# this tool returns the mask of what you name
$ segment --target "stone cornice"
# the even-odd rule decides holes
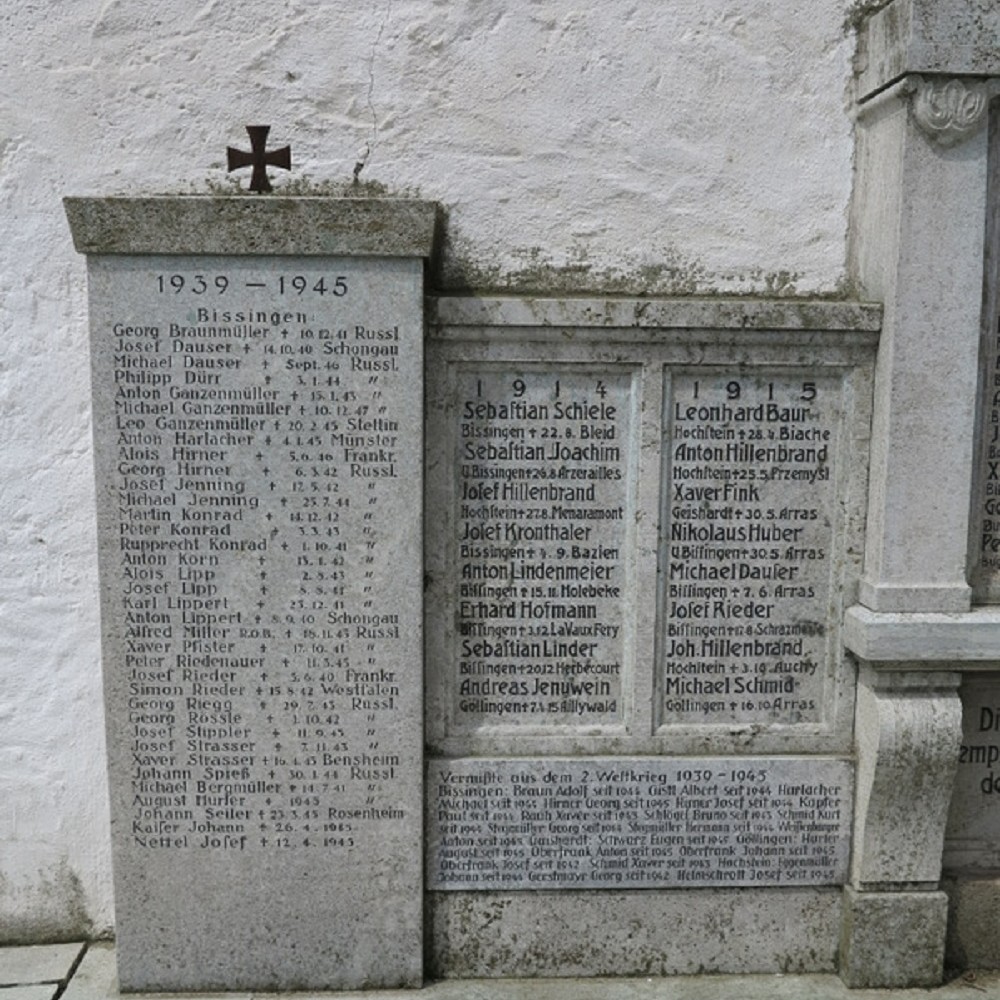
[[[1000,78],[1000,50],[995,42],[1000,35],[1000,6],[993,0],[894,0],[869,18],[859,27],[856,65],[859,101],[864,102],[911,74],[954,77]]]
[[[433,247],[438,208],[436,203],[406,199],[375,199],[286,196],[277,195],[263,196],[70,197],[63,200],[76,249],[83,254],[239,254],[340,255],[388,257],[430,257]]]

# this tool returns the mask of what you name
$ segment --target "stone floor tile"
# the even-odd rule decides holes
[[[65,980],[84,947],[84,943],[67,943],[63,944],[0,947],[0,986],[22,986],[46,983],[58,983]]]
[[[662,979],[574,979],[445,981],[429,984],[422,990],[392,990],[363,992],[294,994],[294,1000],[1000,1000],[1000,970],[965,975],[936,990],[848,990],[836,975],[805,975],[697,976]],[[61,1000],[123,1000],[118,995],[113,944],[99,943],[90,947]],[[289,994],[256,993],[252,994],[131,994],[125,1000],[219,1000],[289,1000]],[[0,1000],[52,1000],[33,996],[15,997],[0,989]]]
[[[0,1000],[52,1000],[61,986],[57,983],[49,983],[25,986],[0,986]]]
[[[162,994],[148,993],[119,994],[118,989],[114,945],[106,942],[99,942],[91,945],[62,996],[59,1000],[119,1000],[123,996],[130,1000],[179,1000],[183,997],[190,997],[199,1000],[250,1000],[250,994],[237,992],[216,994],[208,993],[189,994],[175,993]],[[293,997],[298,1000],[298,994],[281,994],[283,1000]],[[326,994],[328,1000],[339,1000],[339,994]],[[417,1000],[411,993],[408,1000]]]

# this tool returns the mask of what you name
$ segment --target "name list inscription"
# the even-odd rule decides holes
[[[670,460],[664,507],[665,537],[660,639],[660,723],[798,723],[820,721],[823,714],[823,693],[828,671],[827,633],[836,496],[833,463],[841,411],[839,381],[836,377],[759,372],[730,375],[708,369],[671,375],[664,453]]]
[[[984,353],[988,366],[983,388],[980,453],[980,510],[981,526],[978,549],[979,561],[974,573],[979,598],[992,602],[1000,598],[1000,317],[998,317],[991,335],[984,346]]]
[[[455,371],[457,454],[455,572],[457,616],[453,716],[458,727],[488,723],[560,726],[576,723],[617,724],[622,718],[624,556],[631,506],[632,374],[565,368],[556,371],[459,368]]]
[[[634,758],[590,759],[465,759],[431,761],[428,780],[428,880],[431,889],[462,890],[798,885],[841,884],[847,875],[852,774],[849,762],[833,758]]]
[[[128,825],[132,849],[258,851],[350,849],[382,824],[404,818],[394,789],[402,764],[395,731],[408,696],[397,675],[398,660],[419,617],[385,584],[380,552],[400,542],[400,483],[419,466],[419,437],[409,442],[403,429],[420,413],[403,384],[421,366],[407,358],[407,336],[416,338],[380,300],[379,275],[352,262],[276,262],[228,260],[115,272],[106,317],[95,331],[95,396],[100,424],[99,469],[105,503],[102,549],[105,607],[114,620],[111,701],[115,722],[128,745]]]

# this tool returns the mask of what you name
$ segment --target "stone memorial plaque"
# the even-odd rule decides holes
[[[753,314],[729,305],[624,300],[462,299],[431,300],[429,329],[426,540],[428,685],[427,876],[432,968],[513,976],[532,969],[606,968],[576,954],[581,940],[614,955],[636,942],[606,939],[607,913],[650,930],[647,953],[655,963],[677,946],[668,928],[702,904],[711,926],[749,904],[754,927],[773,921],[786,935],[788,900],[798,897],[837,922],[848,863],[852,817],[854,678],[838,642],[842,607],[854,599],[861,562],[873,331],[849,332],[851,316],[831,312],[823,332],[801,330],[798,311]]]
[[[421,540],[423,345],[422,260],[403,256],[252,256],[102,252],[99,245],[88,256],[106,690],[120,982],[124,989],[321,989],[420,984],[422,973],[422,563]],[[154,206],[157,220],[176,211],[183,220],[214,212],[232,244],[266,245],[265,229],[281,244],[308,239],[286,229],[295,205],[251,201],[215,206],[192,202]],[[321,245],[352,242],[338,206],[313,200],[308,218],[349,235],[322,233]],[[104,230],[77,215],[74,234],[81,238]],[[148,209],[124,206],[142,230]],[[382,216],[385,233],[393,209],[365,208]]]
[[[684,888],[699,887],[833,885],[845,882],[849,851],[853,773],[850,761],[834,758],[640,758],[460,759],[431,761],[428,779],[428,887],[442,890]]]
[[[665,397],[664,456],[668,463],[664,494],[657,704],[659,725],[791,724],[820,722],[824,717],[825,689],[834,667],[829,637],[838,497],[834,464],[843,409],[841,379],[834,375],[759,370],[701,369],[670,372]]]
[[[634,374],[574,366],[558,367],[458,366],[454,377],[455,513],[456,628],[451,712],[454,731],[496,725],[563,727],[582,724],[621,725],[623,718],[626,546],[633,515],[634,441]]]
[[[969,551],[969,582],[973,589],[974,602],[1000,603],[1000,269],[1000,177],[996,166],[1000,161],[1000,131],[994,121],[989,130],[989,163],[985,242],[983,296],[981,317],[979,381],[977,407],[977,441]]]
[[[968,869],[1000,869],[1000,680],[995,676],[967,676],[963,681],[960,693],[963,707],[963,737],[952,795],[945,843],[944,866],[949,871]]]

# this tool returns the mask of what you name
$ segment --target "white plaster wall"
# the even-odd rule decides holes
[[[275,142],[292,142],[295,173],[321,187],[349,181],[360,151],[369,148],[361,179],[440,202],[448,209],[448,241],[440,279],[448,285],[549,290],[835,294],[843,289],[852,146],[846,100],[853,40],[842,27],[849,3],[808,0],[590,0],[69,0],[6,0],[0,7],[0,410],[3,438],[0,488],[0,941],[103,933],[113,925],[103,748],[88,390],[84,261],[73,253],[59,200],[63,195],[198,192],[223,184],[225,144],[243,143],[244,123],[272,123]]]

